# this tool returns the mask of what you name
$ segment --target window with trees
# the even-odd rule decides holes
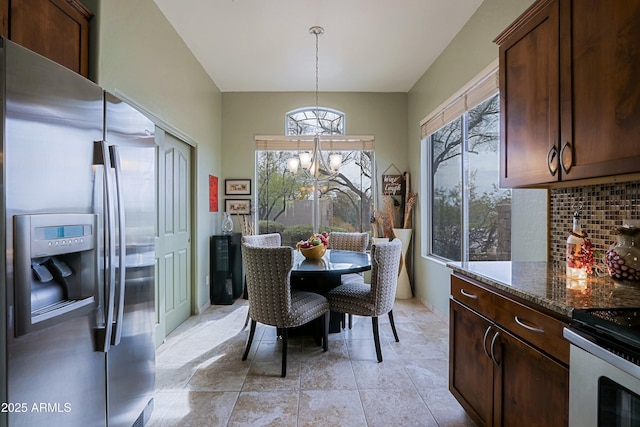
[[[489,97],[460,113],[445,124],[427,135],[425,140],[427,157],[426,161],[429,179],[428,186],[430,207],[425,214],[425,223],[429,224],[428,250],[430,255],[449,260],[460,261],[509,260],[511,256],[511,190],[499,188],[499,149],[500,143],[499,96],[495,91]],[[468,92],[462,105],[467,105],[470,98]],[[448,117],[445,112],[441,117]]]
[[[319,231],[369,231],[374,192],[372,176],[374,162],[373,139],[345,135],[345,115],[341,112],[326,108],[307,107],[286,113],[286,136],[256,136],[257,206],[258,232],[262,234],[276,232],[281,233],[283,244],[295,245],[298,240],[307,238],[313,232],[314,198],[319,194]],[[287,160],[302,151],[311,151],[315,134],[322,136],[322,149],[325,155],[335,152],[342,154],[343,162],[338,174],[329,180],[319,184],[319,192],[314,192],[314,181],[302,172],[294,174],[288,171]]]

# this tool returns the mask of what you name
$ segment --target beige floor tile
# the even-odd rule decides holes
[[[239,393],[235,392],[226,393],[224,392],[184,392],[175,396],[171,399],[168,407],[159,419],[152,418],[147,426],[152,427],[226,426],[231,415],[231,411],[238,398]]]
[[[352,427],[367,426],[365,416],[359,394],[356,390],[302,390],[300,396],[298,422],[298,427],[343,427],[347,426]]]
[[[255,361],[251,363],[250,368],[247,374],[242,390],[243,392],[254,391],[269,391],[298,390],[300,383],[300,366],[299,362],[288,362],[287,365],[286,377],[281,378],[281,363],[279,358],[277,362],[269,362]]]
[[[422,399],[415,389],[401,389],[385,388],[383,389],[368,389],[360,390],[360,394],[367,422],[367,427],[386,427],[390,426],[417,427],[435,427],[439,426]]]
[[[329,351],[325,352],[309,337],[291,337],[289,344],[287,376],[281,379],[281,343],[273,327],[258,324],[248,360],[241,361],[249,331],[242,328],[248,307],[245,299],[228,306],[212,306],[199,316],[193,316],[177,329],[156,352],[157,365],[155,403],[149,426],[288,426],[356,427],[363,426],[473,426],[471,420],[448,390],[448,324],[428,310],[417,299],[395,301],[394,317],[400,340],[396,344],[386,315],[379,318],[383,363],[377,363],[370,317],[354,316],[352,329],[345,329],[329,335]]]
[[[387,388],[400,389],[415,389],[411,381],[404,368],[404,363],[400,362],[385,361],[381,363],[374,361],[352,361],[353,370],[357,385],[359,390],[366,389],[383,389]]]
[[[433,389],[448,390],[448,360],[444,359],[415,359],[411,360],[406,360],[405,369],[409,377],[417,390],[428,390]]]
[[[297,422],[298,412],[298,391],[267,391],[265,392],[244,392],[240,393],[227,426],[242,427],[250,426],[255,427],[265,426],[276,427],[288,427],[295,426]],[[205,425],[214,425],[212,424],[202,424]]]
[[[213,361],[209,364],[204,364],[199,367],[186,385],[186,389],[194,391],[241,391],[250,368],[250,364],[239,359],[232,362],[225,362]]]
[[[357,388],[351,362],[348,360],[315,360],[311,363],[306,363],[301,365],[300,376],[300,390],[356,390]]]
[[[424,390],[420,393],[427,404],[434,417],[440,426],[453,427],[474,427],[475,425],[468,415],[449,391],[441,388]]]

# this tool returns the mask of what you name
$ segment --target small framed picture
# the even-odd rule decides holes
[[[225,179],[225,195],[251,195],[251,179]]]
[[[251,213],[251,199],[225,199],[225,212],[232,214],[247,215]]]

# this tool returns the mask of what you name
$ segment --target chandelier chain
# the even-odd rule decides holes
[[[319,30],[314,31],[315,37],[315,96],[316,118],[317,122],[316,127],[316,136],[320,130],[319,105],[319,100],[318,102],[319,96],[319,45],[318,38],[322,31]]]

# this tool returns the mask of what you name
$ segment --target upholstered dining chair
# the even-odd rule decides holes
[[[270,233],[268,234],[250,235],[246,235],[242,236],[241,240],[243,244],[245,243],[249,245],[263,247],[277,247],[281,246],[281,235],[278,233]]]
[[[344,284],[330,291],[327,295],[332,311],[372,317],[373,335],[378,363],[383,361],[380,343],[378,324],[378,317],[387,313],[395,340],[399,342],[392,311],[394,304],[402,246],[401,241],[397,238],[389,242],[376,243],[372,246],[371,253],[372,264],[371,285],[353,282]]]
[[[328,351],[329,309],[329,301],[323,296],[315,293],[291,289],[290,278],[294,260],[294,249],[290,247],[259,247],[243,243],[242,248],[243,261],[246,273],[249,302],[249,314],[251,321],[249,336],[242,360],[246,360],[254,337],[257,322],[267,325],[274,326],[280,330],[282,341],[282,367],[281,376],[286,377],[288,335],[288,329],[305,324],[322,316],[323,342],[323,351]]]
[[[329,248],[339,250],[345,250],[361,252],[367,252],[369,241],[369,233],[342,232],[329,232]],[[364,273],[352,273],[342,275],[341,280],[341,284],[354,283],[364,283]],[[348,314],[349,329],[352,329],[352,315]],[[344,328],[344,318],[342,322]]]
[[[241,239],[241,244],[248,244],[253,246],[266,247],[277,247],[281,246],[281,235],[278,233],[268,233],[270,234],[252,235],[243,235]],[[249,310],[244,322],[243,329],[247,327],[250,319]],[[245,294],[249,294],[246,288],[245,289]],[[245,282],[245,288],[246,286],[246,280]]]

